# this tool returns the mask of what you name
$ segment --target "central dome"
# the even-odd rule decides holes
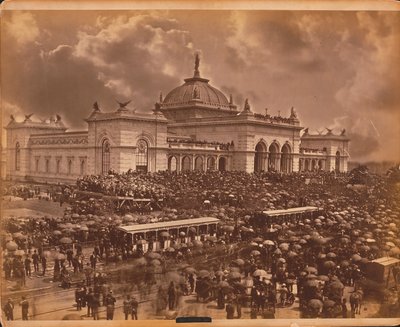
[[[184,80],[184,84],[170,91],[162,102],[162,108],[166,109],[174,107],[182,107],[190,105],[197,105],[215,108],[218,109],[227,109],[232,110],[234,106],[221,91],[210,85],[208,79],[201,78],[198,68],[199,62],[198,56],[196,60],[194,75],[192,78],[188,78]]]

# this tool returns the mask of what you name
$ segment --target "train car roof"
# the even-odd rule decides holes
[[[374,263],[379,264],[385,266],[387,266],[395,264],[400,263],[400,260],[396,258],[388,257],[382,257],[371,261],[371,263]]]
[[[119,226],[118,229],[124,232],[129,233],[136,233],[143,232],[160,230],[164,230],[172,228],[184,227],[197,226],[205,224],[215,223],[219,223],[219,219],[212,217],[202,217],[200,218],[196,218],[173,221],[161,222],[145,224],[130,225],[124,226]]]
[[[299,207],[287,209],[277,210],[262,211],[264,212],[262,213],[268,216],[276,216],[290,214],[294,214],[308,212],[313,212],[319,210],[319,208],[317,207],[311,206],[308,206],[304,207]]]

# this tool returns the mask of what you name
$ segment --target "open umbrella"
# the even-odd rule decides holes
[[[25,252],[24,250],[16,250],[14,253],[14,255],[18,256],[22,256],[26,253]]]
[[[241,274],[238,272],[233,271],[235,272],[230,272],[228,276],[229,279],[236,279],[241,278]]]
[[[239,259],[234,260],[231,262],[240,266],[242,266],[246,263],[245,262],[244,260],[239,258]]]
[[[331,261],[325,261],[327,262],[323,262],[325,263],[323,264],[325,268],[331,269],[335,267],[336,267],[336,266],[335,262]]]
[[[328,258],[336,258],[336,254],[332,252],[330,252],[326,255],[327,257]]]
[[[199,276],[197,277],[204,278],[210,277],[210,272],[206,270],[200,270],[197,275]]]
[[[54,230],[52,234],[56,236],[62,235],[62,232],[58,230]]]
[[[137,266],[142,266],[147,264],[147,262],[145,258],[143,257],[141,258],[135,259],[134,261],[134,265]]]
[[[273,246],[275,243],[271,240],[265,240],[264,242],[263,240],[263,245],[268,246]]]
[[[328,281],[329,281],[329,277],[325,275],[321,275],[317,276],[317,279],[325,282]]]
[[[350,265],[349,261],[345,260],[343,260],[340,264],[341,267],[348,267]]]
[[[311,266],[307,267],[303,270],[310,274],[317,274],[318,272],[318,270],[314,267]]]
[[[256,250],[253,250],[253,252],[252,250],[250,254],[253,256],[257,256],[261,254],[260,251]]]
[[[164,231],[160,233],[159,236],[164,237],[169,237],[170,236],[169,232],[165,231]]]
[[[143,244],[147,244],[148,243],[145,239],[141,239],[137,241],[136,240],[136,244],[143,245]]]
[[[257,237],[253,239],[253,241],[258,243],[263,242],[263,239],[259,237]]]
[[[189,274],[193,274],[196,273],[196,269],[192,267],[186,267],[184,270],[185,272]]]
[[[355,255],[351,255],[353,256],[351,257],[353,261],[360,261],[361,260],[361,256],[357,254],[353,254]]]
[[[161,264],[160,260],[156,259],[154,259],[151,261],[151,265],[156,266],[160,266]]]
[[[55,255],[55,259],[60,260],[65,260],[66,258],[66,256],[64,254],[60,253],[59,253]]]
[[[313,299],[308,302],[308,306],[313,309],[321,309],[323,306],[323,302],[317,299]]]
[[[283,251],[288,251],[289,247],[289,244],[287,243],[282,243],[279,245],[279,249],[281,249]]]
[[[254,271],[253,274],[254,277],[261,277],[268,276],[268,274],[265,270],[261,269],[258,269]]]
[[[6,247],[8,251],[14,251],[18,249],[18,245],[13,241],[10,241],[6,243]]]
[[[326,308],[331,308],[331,307],[335,306],[336,303],[333,301],[329,299],[326,299],[323,303],[323,307]]]
[[[166,250],[166,251],[171,253],[176,251],[175,250],[173,247],[168,247]]]
[[[72,243],[72,239],[67,237],[64,237],[60,239],[59,242],[63,244],[70,244]]]
[[[149,258],[150,259],[160,259],[161,257],[161,255],[159,253],[155,252],[147,252],[145,256]]]
[[[194,240],[193,243],[194,246],[197,247],[202,247],[203,245],[203,243],[202,242],[198,240]]]

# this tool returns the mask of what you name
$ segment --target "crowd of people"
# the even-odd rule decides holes
[[[77,309],[87,306],[89,315],[97,320],[100,296],[107,312],[107,319],[113,319],[116,297],[106,285],[116,276],[99,273],[95,266],[100,262],[106,266],[111,262],[123,263],[133,260],[134,265],[120,270],[117,283],[158,286],[156,302],[157,312],[179,310],[183,296],[195,294],[198,302],[216,301],[218,309],[225,310],[227,319],[242,317],[242,307],[251,307],[250,317],[274,317],[276,308],[290,306],[298,299],[302,317],[354,317],[358,312],[364,296],[363,289],[366,265],[369,261],[384,256],[400,257],[398,233],[400,223],[399,188],[395,182],[385,177],[371,175],[368,184],[361,187],[351,187],[347,184],[351,178],[350,174],[316,173],[282,175],[274,173],[252,174],[241,172],[186,172],[179,174],[166,172],[143,174],[130,171],[124,174],[113,174],[85,177],[77,182],[77,190],[140,198],[163,198],[165,205],[164,210],[147,215],[105,213],[101,215],[75,213],[73,207],[67,209],[63,217],[9,218],[4,221],[6,234],[2,239],[5,260],[3,267],[6,279],[19,279],[23,287],[25,277],[33,273],[45,275],[48,260],[54,262],[52,276],[62,287],[69,288],[78,280],[76,295]],[[137,241],[119,232],[117,226],[195,218],[204,216],[218,217],[221,225],[210,235],[202,235],[202,241],[197,240],[195,232],[190,234],[191,242],[183,244],[178,235],[168,235],[170,246],[164,248],[158,253],[151,250],[146,253],[141,246],[134,246]],[[265,223],[255,218],[261,210],[287,209],[306,205],[320,208],[319,214],[311,218]],[[137,306],[129,294],[124,294],[123,308],[125,317],[137,318]],[[344,292],[346,286],[352,290],[348,304]],[[82,249],[90,247],[90,254],[84,254]]]

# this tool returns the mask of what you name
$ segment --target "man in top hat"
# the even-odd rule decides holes
[[[109,320],[113,320],[116,299],[115,298],[113,295],[113,291],[111,289],[108,294],[107,294],[105,298],[106,312],[106,319]]]
[[[9,298],[3,309],[5,313],[7,320],[10,321],[14,320],[13,317],[13,313],[14,305],[11,298]]]
[[[25,296],[22,296],[22,302],[21,300],[20,304],[22,311],[22,320],[28,320],[28,314],[29,306],[29,302],[27,301]]]

